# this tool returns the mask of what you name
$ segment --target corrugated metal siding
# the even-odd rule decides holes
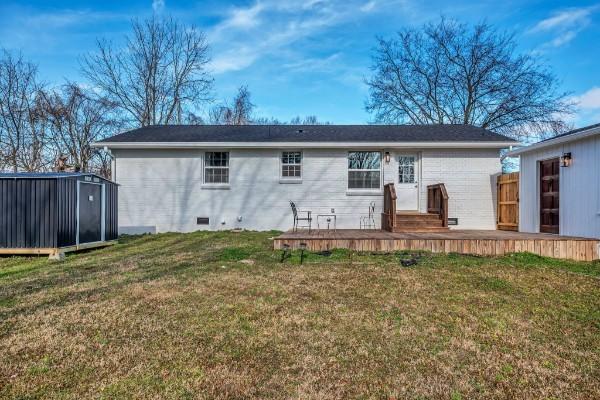
[[[76,245],[77,222],[77,179],[57,179],[57,196],[58,200],[57,205],[58,223],[57,234],[59,247]]]
[[[56,181],[47,179],[31,180],[18,180],[8,179],[0,181],[0,246],[7,248],[47,248],[56,247],[57,240],[56,231]]]
[[[86,179],[82,175],[66,178],[54,178],[0,179],[0,248],[52,248],[76,245],[77,227],[77,181]],[[110,241],[118,238],[118,186],[112,182],[101,180],[105,187],[106,198],[105,209],[105,239]]]
[[[118,186],[112,183],[105,182],[105,197],[106,195],[105,204],[105,240],[113,240],[117,239],[118,235]]]

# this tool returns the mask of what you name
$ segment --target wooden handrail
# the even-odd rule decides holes
[[[384,204],[382,216],[382,222],[381,226],[383,230],[392,231],[396,223],[396,200],[397,198],[394,183],[389,183],[384,185]]]
[[[427,201],[428,206],[427,209],[427,213],[432,213],[439,214],[442,221],[442,227],[448,227],[448,200],[449,198],[444,183],[439,183],[437,184],[427,186],[427,194],[428,192]]]

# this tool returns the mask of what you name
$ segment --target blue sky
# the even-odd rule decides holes
[[[531,53],[547,62],[561,81],[562,90],[570,93],[579,104],[578,114],[571,119],[576,126],[600,122],[600,2],[530,1],[485,1],[469,2],[458,0],[450,2],[406,0],[329,0],[175,1],[171,0],[129,1],[98,0],[85,2],[66,0],[19,2],[4,0],[0,5],[0,47],[22,51],[27,58],[38,64],[42,78],[49,84],[57,84],[67,79],[83,82],[79,72],[79,55],[94,49],[96,38],[105,37],[119,43],[128,31],[131,18],[145,18],[154,12],[173,16],[187,24],[194,24],[206,32],[211,46],[211,67],[215,81],[216,100],[230,99],[240,84],[248,85],[259,115],[287,120],[297,115],[316,115],[322,120],[343,124],[369,122],[370,116],[363,110],[368,91],[362,80],[369,75],[370,57],[376,35],[388,37],[400,28],[437,20],[441,15],[470,23],[486,20],[500,28],[515,31],[520,51]]]

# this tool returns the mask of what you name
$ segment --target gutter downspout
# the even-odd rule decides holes
[[[109,156],[111,159],[111,180],[116,183],[116,159],[114,155],[112,153],[110,149],[106,146],[104,146],[103,149]]]

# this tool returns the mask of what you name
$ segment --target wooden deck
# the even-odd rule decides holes
[[[51,248],[0,248],[0,255],[48,255],[51,260],[63,260],[66,254],[64,253],[110,246],[116,244],[118,240],[110,240],[112,241],[95,242],[63,247]]]
[[[287,232],[274,239],[274,249],[282,249],[285,243],[294,249],[298,249],[301,243],[306,243],[307,250],[316,251],[328,250],[336,248],[344,248],[360,251],[376,251],[386,252],[402,250],[422,250],[435,252],[456,253],[495,256],[518,252],[528,252],[549,257],[582,261],[591,261],[600,259],[600,240],[575,237],[560,236],[552,234],[537,234],[505,231],[463,230],[452,230],[445,232],[404,232],[400,233],[378,230],[315,230],[309,231]]]

